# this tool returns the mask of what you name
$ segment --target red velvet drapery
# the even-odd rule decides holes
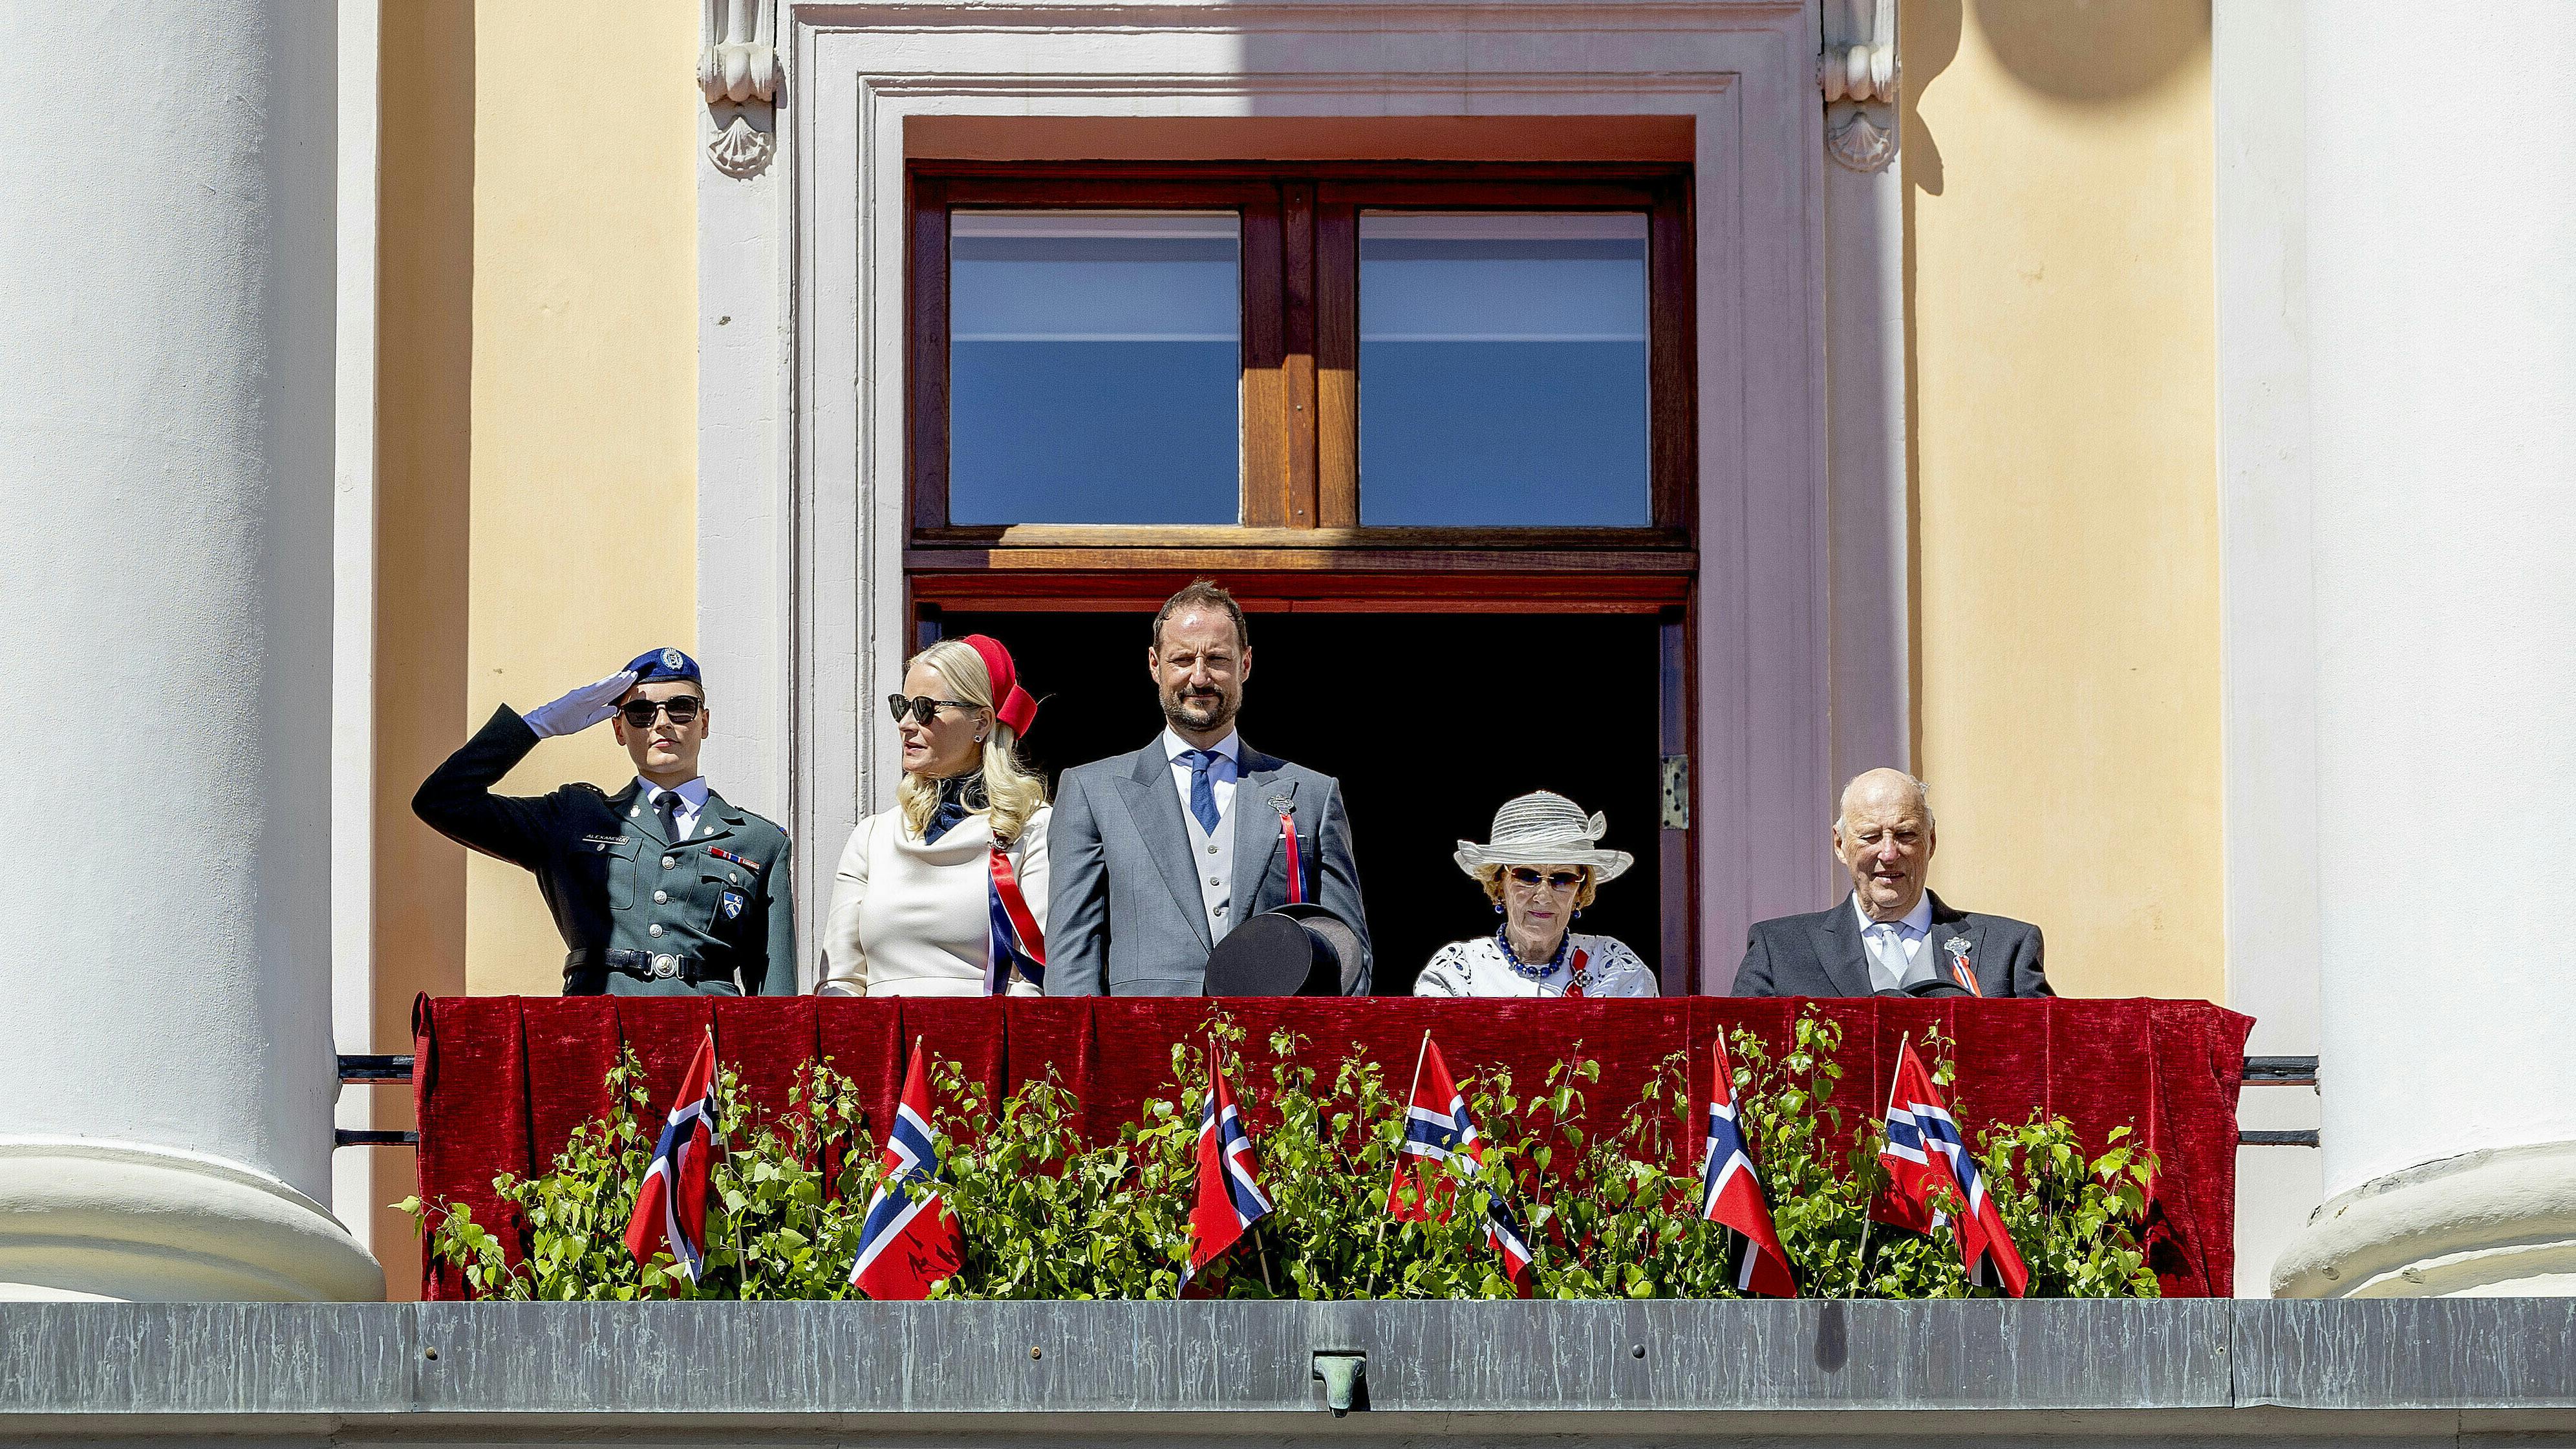
[[[622,1046],[632,1045],[648,1070],[657,1120],[710,1018],[723,1062],[737,1069],[754,1100],[781,1105],[798,1066],[825,1055],[867,1091],[871,1122],[889,1120],[902,1068],[901,1043],[914,1039],[1004,1089],[1053,1068],[1082,1101],[1086,1131],[1112,1135],[1149,1098],[1170,1091],[1170,1043],[1198,1032],[1216,1004],[1202,999],[496,998],[423,999],[415,1014],[420,1190],[426,1201],[463,1203],[505,1236],[516,1227],[490,1189],[494,1175],[541,1170],[578,1124],[605,1107],[603,1077]],[[1937,1022],[1959,1043],[1952,1105],[1967,1133],[2040,1110],[2068,1117],[2089,1145],[2124,1123],[2162,1157],[2150,1250],[2168,1297],[2232,1294],[2236,1099],[2250,1019],[2203,1002],[2143,1000],[1859,1000],[1815,1004],[1844,1025],[1842,1106],[1847,1123],[1884,1105],[1899,1037]],[[1307,1039],[1321,1064],[1357,1045],[1382,1065],[1400,1093],[1426,1027],[1459,1072],[1506,1064],[1524,1084],[1576,1051],[1601,1062],[1601,1079],[1588,1093],[1595,1122],[1629,1101],[1668,1053],[1690,1051],[1694,1093],[1704,1091],[1708,1042],[1737,1026],[1779,1043],[1805,1003],[1793,1000],[1434,1001],[1405,998],[1291,999],[1222,1002],[1247,1033],[1248,1078],[1266,1083],[1269,1035],[1282,1026]],[[457,1285],[431,1273],[426,1296],[457,1297]]]

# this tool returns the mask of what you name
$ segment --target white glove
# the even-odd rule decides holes
[[[542,739],[581,731],[608,719],[617,712],[617,703],[634,684],[637,676],[631,670],[620,670],[592,684],[577,688],[555,700],[525,713],[522,717],[536,736]]]

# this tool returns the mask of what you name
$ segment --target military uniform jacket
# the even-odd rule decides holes
[[[460,844],[532,870],[567,947],[564,994],[795,994],[793,902],[786,834],[774,823],[733,806],[711,790],[690,837],[677,845],[665,839],[660,814],[642,805],[640,782],[612,795],[588,783],[570,784],[537,798],[495,795],[490,789],[533,749],[538,738],[517,713],[503,705],[488,724],[426,779],[413,801],[418,818]],[[680,973],[654,977],[611,968],[615,959],[647,972],[664,956]]]

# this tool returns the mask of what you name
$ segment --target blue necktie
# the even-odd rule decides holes
[[[1183,752],[1181,757],[1188,762],[1192,771],[1190,801],[1191,813],[1211,837],[1218,831],[1221,818],[1212,787],[1211,772],[1229,760],[1217,752],[1193,749]]]

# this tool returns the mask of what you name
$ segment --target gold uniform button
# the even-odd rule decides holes
[[[656,904],[666,904],[668,901],[668,895],[667,891],[661,890],[656,890],[654,894],[653,899]]]
[[[657,923],[648,926],[648,934],[653,937],[659,938],[664,932],[661,924]]]

